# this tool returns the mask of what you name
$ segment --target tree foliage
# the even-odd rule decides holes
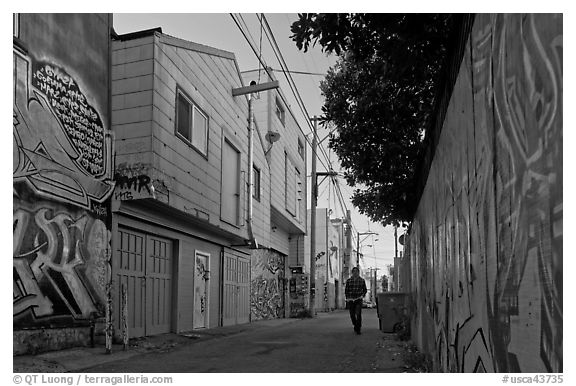
[[[337,127],[330,139],[329,145],[339,157],[347,183],[355,188],[352,201],[355,206],[374,221],[386,225],[410,221],[416,202],[416,172],[423,146],[424,130],[432,109],[435,87],[446,52],[447,41],[453,22],[451,15],[427,14],[300,14],[298,20],[291,25],[292,38],[300,50],[307,51],[311,44],[320,43],[324,52],[337,54],[339,58],[321,83],[321,90],[325,100],[322,110],[324,123],[331,123]]]

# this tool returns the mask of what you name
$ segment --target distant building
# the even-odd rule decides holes
[[[329,214],[329,210],[325,208],[316,208],[316,232],[315,236],[316,266],[316,278],[315,309],[318,311],[329,311],[345,306],[344,299],[344,287],[345,281],[342,277],[343,257],[343,251],[347,250],[346,243],[346,237],[343,219],[330,219]],[[305,252],[308,256],[310,252],[310,235],[307,234],[305,240]],[[308,210],[308,221],[310,224],[310,218],[311,210]]]

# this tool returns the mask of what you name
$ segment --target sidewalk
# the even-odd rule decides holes
[[[111,354],[106,354],[105,347],[101,345],[94,347],[79,347],[42,353],[34,355],[13,356],[13,373],[40,373],[63,372],[80,372],[84,369],[94,366],[113,362],[152,352],[168,352],[179,346],[192,344],[201,341],[238,334],[258,328],[272,328],[297,322],[301,319],[286,318],[282,319],[262,320],[240,325],[202,329],[179,333],[172,333],[134,339],[130,339],[128,350],[124,351],[122,345],[113,345]]]

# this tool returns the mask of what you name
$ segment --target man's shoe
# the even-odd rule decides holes
[[[359,329],[355,330],[357,335],[361,335],[361,331],[362,330]]]

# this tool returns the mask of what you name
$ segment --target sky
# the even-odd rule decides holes
[[[260,64],[256,54],[229,13],[201,13],[140,13],[134,14],[114,13],[113,23],[116,33],[123,34],[151,28],[161,27],[163,33],[179,38],[235,53],[240,71],[258,69]],[[298,50],[295,44],[290,38],[290,25],[299,17],[294,13],[269,13],[265,16],[289,70],[317,74],[325,74],[329,68],[336,63],[336,57],[323,53],[320,46],[311,47],[306,53]],[[339,183],[347,208],[351,210],[352,222],[356,232],[375,232],[379,235],[361,236],[361,251],[365,257],[365,267],[376,267],[380,269],[379,274],[384,274],[386,265],[393,264],[394,252],[394,232],[392,227],[383,227],[379,224],[371,222],[354,208],[350,200],[353,189],[341,178]],[[284,74],[277,71],[276,76],[296,118],[305,134],[311,133],[311,129],[306,120],[306,111],[308,116],[321,115],[323,100],[319,87],[323,75],[305,75],[292,73],[292,77],[305,107],[305,112],[300,108]],[[266,34],[262,29],[256,13],[237,14],[236,20],[244,27],[248,37],[257,49],[266,65],[278,70],[282,68]],[[335,188],[326,181],[319,184],[318,208],[332,208],[332,217],[346,216],[340,205],[335,199]],[[337,158],[329,149],[327,140],[321,144],[325,152],[319,151],[318,171],[325,171],[329,159],[334,170],[340,171]],[[311,164],[311,151],[310,146],[307,151],[308,157],[308,188],[311,186],[310,168]],[[318,134],[321,140],[328,134],[328,129],[319,129]],[[308,207],[310,207],[310,192],[308,192]],[[311,140],[311,134],[307,137]]]

